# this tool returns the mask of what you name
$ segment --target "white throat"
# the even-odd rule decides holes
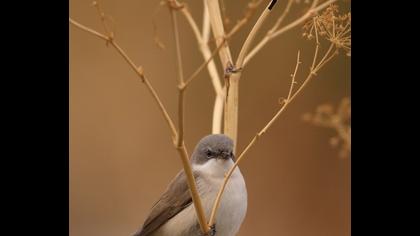
[[[202,164],[192,164],[192,167],[193,171],[197,172],[204,176],[208,177],[219,178],[224,178],[225,175],[234,164],[233,160],[231,159],[227,160],[219,159],[214,158]]]

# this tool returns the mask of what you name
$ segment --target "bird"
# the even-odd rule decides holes
[[[197,217],[190,193],[185,172],[182,170],[175,176],[159,199],[153,206],[143,225],[133,236],[203,236],[207,235],[214,236],[232,236],[236,235],[245,217],[247,209],[247,191],[245,181],[238,166],[234,171],[226,186],[225,190],[222,196],[218,210],[215,217],[215,223],[208,234],[204,234],[201,230]],[[204,137],[199,141],[194,150],[190,160],[191,166],[196,182],[198,192],[200,196],[206,217],[206,219],[209,219],[214,202],[218,192],[224,180],[225,175],[234,164],[235,158],[233,151],[234,145],[233,141],[227,136],[223,134],[212,134]]]

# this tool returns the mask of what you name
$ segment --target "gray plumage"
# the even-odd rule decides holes
[[[195,164],[202,164],[213,158],[233,158],[233,142],[230,138],[225,135],[219,134],[214,135],[209,135],[201,139],[197,145],[192,155],[192,162]]]
[[[141,228],[134,236],[198,236],[202,235],[196,216],[195,210],[193,205],[184,171],[182,170],[176,175],[160,198],[153,206],[149,215]],[[200,140],[193,152],[191,162],[194,175],[196,179],[197,186],[203,205],[208,220],[212,206],[216,195],[223,181],[224,175],[233,164],[233,141],[225,135],[218,134],[216,135],[209,135]],[[237,168],[226,186],[216,218],[216,236],[232,236],[236,234],[245,216],[247,205],[247,196],[245,183],[239,169]]]

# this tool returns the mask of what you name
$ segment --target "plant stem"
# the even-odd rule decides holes
[[[190,84],[193,79],[197,77],[200,72],[210,63],[217,54],[222,47],[223,45],[222,43],[219,47],[214,50],[209,58],[198,67],[188,78],[185,82],[184,85],[186,87]]]
[[[69,17],[69,22],[76,27],[85,31],[102,39],[106,42],[111,44],[116,50],[130,66],[140,78],[142,82],[144,82],[148,90],[152,95],[159,108],[163,115],[167,123],[170,128],[172,136],[172,140],[174,141],[177,135],[177,132],[174,123],[162,102],[156,91],[153,87],[148,79],[141,70],[131,59],[119,45],[115,41],[111,39],[107,36],[97,32],[94,30],[81,24],[70,18]]]
[[[229,170],[225,176],[224,180],[221,186],[214,202],[209,222],[210,226],[215,220],[215,216],[220,203],[221,198],[225,188],[233,172],[245,155],[249,150],[259,139],[266,132],[285,110],[292,101],[296,98],[312,79],[321,68],[337,54],[334,53],[329,56],[334,45],[335,44],[331,43],[329,48],[322,59],[318,62],[314,69],[312,65],[309,73],[302,84],[294,94],[293,89],[295,82],[296,73],[297,73],[300,62],[300,52],[298,52],[296,66],[293,74],[292,75],[292,80],[287,98],[284,101],[283,105],[267,124],[254,137],[251,141],[242,152],[239,156],[234,164]],[[314,61],[316,61],[315,57],[318,53],[318,49],[316,49],[314,55]],[[320,47],[319,46],[318,42],[316,47]]]
[[[213,112],[212,133],[217,134],[222,132],[222,119],[224,104],[219,102],[220,100],[224,100],[224,92],[222,87],[220,78],[214,60],[210,60],[211,56],[212,57],[210,49],[207,43],[210,33],[203,32],[204,39],[202,36],[198,27],[187,8],[185,7],[181,9],[181,12],[189,24],[194,34],[199,45],[199,49],[205,61],[209,60],[209,63],[207,65],[207,69],[211,79],[216,95],[214,108]],[[223,48],[221,43],[219,47]]]
[[[222,195],[229,180],[235,169],[244,156],[248,151],[256,142],[271,126],[283,112],[287,106],[301,90],[307,83],[312,75],[311,73],[297,92],[291,97],[292,92],[295,81],[296,74],[300,63],[300,52],[298,52],[296,66],[292,77],[292,81],[289,90],[288,96],[280,110],[279,110],[263,129],[259,132],[256,135],[246,147],[239,156],[234,164],[229,170],[225,176],[224,180],[221,186],[214,202],[209,222],[209,226],[213,224],[215,220],[215,216],[219,207]]]
[[[241,71],[233,74],[229,77],[227,77],[229,85],[227,88],[228,89],[227,94],[225,108],[224,130],[224,134],[230,137],[234,142],[234,146],[236,150],[236,148],[238,133],[238,124],[239,86],[239,82],[241,75]],[[238,57],[235,65],[236,69],[241,69],[243,66],[245,56],[248,52],[252,43],[260,28],[271,12],[272,7],[275,5],[276,1],[272,0],[267,6],[262,13],[248,35],[242,47]]]
[[[181,157],[184,169],[186,175],[188,180],[188,184],[195,209],[200,226],[202,232],[207,233],[209,229],[205,216],[204,209],[197,188],[195,179],[192,170],[189,159],[188,154],[185,147],[184,140],[184,117],[185,89],[183,73],[183,69],[181,51],[180,46],[179,33],[177,21],[175,10],[168,4],[170,10],[176,47],[176,51],[178,74],[178,88],[179,92],[178,101],[178,134],[177,138],[176,147]]]
[[[225,44],[219,52],[219,55],[222,63],[223,69],[224,70],[225,70],[228,64],[232,62],[232,58],[229,46],[227,42],[226,43],[224,41],[225,33],[219,4],[219,0],[207,0],[207,6],[208,6],[210,22],[213,34],[216,41],[216,45],[218,46],[222,43],[225,43]]]
[[[273,28],[267,32],[267,33],[261,41],[247,54],[245,59],[244,61],[244,65],[248,64],[249,61],[259,52],[260,52],[263,47],[269,42],[275,38],[292,29],[298,26],[303,23],[317,12],[322,10],[326,8],[331,4],[337,1],[338,0],[329,0],[325,2],[317,6],[316,7],[313,3],[311,8],[303,15],[299,18],[283,27],[279,29],[275,29]]]

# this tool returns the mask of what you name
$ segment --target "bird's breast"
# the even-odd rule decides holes
[[[221,199],[220,204],[216,216],[216,230],[218,236],[234,236],[239,230],[240,226],[244,220],[247,208],[247,192],[244,179],[239,169],[237,168],[232,175],[227,184]],[[203,206],[205,208],[207,219],[209,219],[214,202],[218,192],[224,180],[224,178],[220,176],[205,176],[199,179],[197,183],[200,194],[202,198]]]

